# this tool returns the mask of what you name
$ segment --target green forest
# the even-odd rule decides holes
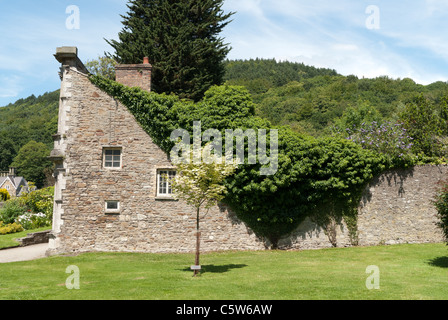
[[[448,154],[446,146],[448,111],[447,107],[448,95],[448,82],[437,82],[426,86],[415,83],[412,79],[393,79],[386,76],[371,79],[340,75],[334,70],[314,67],[292,62],[280,62],[273,59],[252,59],[250,60],[225,60],[226,72],[224,78],[225,84],[235,86],[244,86],[250,93],[254,102],[256,115],[269,121],[276,126],[286,126],[297,132],[316,137],[337,136],[367,145],[383,148],[393,139],[397,148],[391,151],[416,156],[421,160],[444,159]],[[36,97],[34,95],[0,108],[0,171],[6,171],[10,165],[18,168],[18,173],[41,187],[50,183],[47,178],[52,165],[46,158],[52,148],[52,136],[57,130],[59,90]],[[387,127],[393,136],[376,135],[377,143],[373,143],[371,134]]]

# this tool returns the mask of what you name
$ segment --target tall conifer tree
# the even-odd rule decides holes
[[[124,27],[118,36],[119,40],[106,40],[115,50],[115,54],[108,53],[107,56],[114,58],[117,62],[127,64],[141,63],[143,57],[147,56],[153,67],[153,90],[158,93],[174,93],[183,98],[188,98],[196,101],[201,99],[205,91],[213,85],[222,83],[225,70],[224,61],[230,49],[218,35],[230,21],[229,19],[234,13],[226,13],[222,10],[223,0],[130,0],[128,6],[129,11],[126,16],[122,15]]]

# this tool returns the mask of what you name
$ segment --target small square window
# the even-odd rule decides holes
[[[105,206],[105,212],[108,213],[119,213],[120,209],[120,205],[119,201],[111,200],[113,201],[106,201]]]
[[[171,197],[173,193],[171,182],[173,178],[177,175],[175,170],[158,170],[157,173],[157,196],[165,197]]]
[[[103,153],[103,167],[108,168],[116,169],[120,169],[122,166],[122,152],[121,148],[104,148]]]

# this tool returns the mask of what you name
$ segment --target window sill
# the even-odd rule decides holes
[[[164,196],[158,195],[160,196],[156,196],[155,199],[155,200],[168,201],[179,201],[171,196]]]
[[[120,211],[118,210],[108,210],[104,212],[106,213],[104,214],[109,215],[120,215]]]

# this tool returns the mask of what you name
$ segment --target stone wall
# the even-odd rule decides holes
[[[18,241],[20,242],[20,246],[27,246],[45,243],[49,243],[49,236],[50,230],[46,231],[45,231],[33,233],[28,234],[27,236],[23,238],[19,238]]]
[[[438,221],[435,208],[432,204],[435,196],[438,181],[448,178],[448,166],[444,165],[436,166],[427,165],[404,169],[392,170],[375,177],[364,190],[358,210],[358,245],[364,246],[386,244],[419,243],[435,243],[444,241],[442,231],[435,225]],[[295,249],[313,249],[324,248],[332,246],[323,229],[307,218],[289,237],[281,241],[281,247]],[[351,246],[348,229],[343,220],[336,228],[338,247]]]
[[[448,178],[448,166],[432,166],[428,165],[406,169],[389,171],[375,178],[366,189],[360,205],[358,223],[360,245],[394,244],[401,243],[416,243],[439,242],[443,241],[443,232],[435,225],[438,221],[435,208],[432,204],[435,196],[438,181]]]

